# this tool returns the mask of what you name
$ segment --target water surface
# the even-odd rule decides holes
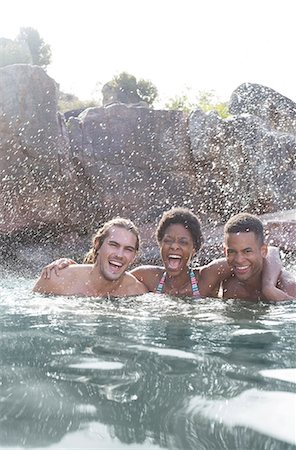
[[[296,420],[295,384],[296,380],[295,340],[296,336],[296,302],[277,304],[255,304],[239,301],[222,302],[216,299],[186,300],[151,294],[129,299],[92,299],[42,296],[30,293],[34,280],[2,273],[0,285],[0,449],[46,448],[53,449],[202,449],[267,449],[285,450],[296,448],[295,426]]]

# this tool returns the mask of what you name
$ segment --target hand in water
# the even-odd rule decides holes
[[[54,261],[43,268],[41,273],[41,277],[50,279],[51,275],[51,271],[54,270],[54,272],[58,277],[59,275],[59,271],[67,267],[71,264],[77,264],[74,260],[66,258],[61,258],[59,259]]]

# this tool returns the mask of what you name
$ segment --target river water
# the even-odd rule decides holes
[[[197,449],[280,450],[296,448],[296,360],[295,351],[296,329],[296,302],[277,304],[255,304],[239,301],[221,301],[216,299],[184,300],[152,294],[126,299],[91,299],[42,296],[30,293],[34,280],[28,277],[15,276],[2,272],[0,286],[0,449],[7,449],[144,449]]]

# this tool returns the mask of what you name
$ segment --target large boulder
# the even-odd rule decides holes
[[[202,110],[195,111],[189,118],[189,130],[192,152],[196,165],[197,177],[200,181],[199,188],[208,204],[210,210],[215,211],[226,220],[231,215],[240,211],[249,211],[259,214],[293,208],[295,204],[296,182],[295,162],[296,134],[292,126],[296,117],[293,116],[293,103],[287,99],[280,100],[280,93],[276,96],[279,106],[278,114],[273,116],[273,120],[268,112],[264,113],[264,99],[266,104],[275,106],[273,90],[269,104],[266,98],[262,99],[261,107],[259,103],[260,97],[256,89],[257,108],[242,94],[238,103],[238,94],[234,95],[231,110],[241,113],[223,121],[216,113],[205,114]],[[287,105],[287,111],[283,109],[283,105]],[[269,119],[263,120],[267,114]],[[277,117],[277,123],[275,127],[275,117]]]
[[[246,113],[261,118],[268,127],[280,131],[295,134],[296,132],[296,104],[291,100],[270,88],[265,86],[254,83],[243,83],[232,93],[229,106],[230,112],[234,115],[240,115]]]
[[[69,141],[67,134],[57,110],[58,86],[40,67],[22,64],[0,68],[0,228],[1,233],[9,233],[26,228],[34,228],[43,224],[64,222],[69,205],[65,195],[65,189],[72,178]]]
[[[197,184],[187,131],[187,116],[179,111],[159,111],[143,108],[130,108],[123,104],[113,104],[108,107],[96,108],[89,108],[77,118],[69,118],[68,125],[71,149],[77,170],[82,172],[81,183],[87,191],[87,203],[91,203],[92,213],[106,219],[116,215],[124,215],[141,222],[150,221],[159,216],[163,210],[173,205],[185,204],[197,209],[198,205],[195,196]]]

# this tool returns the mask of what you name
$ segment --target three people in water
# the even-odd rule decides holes
[[[228,221],[225,227],[225,258],[216,260],[203,267],[191,268],[191,261],[200,249],[203,241],[199,219],[187,208],[173,208],[163,214],[158,226],[156,234],[164,267],[158,266],[140,266],[127,273],[128,266],[133,263],[139,246],[139,235],[132,222],[121,219],[114,219],[106,223],[98,232],[94,239],[92,248],[84,262],[92,264],[78,265],[69,260],[58,260],[45,268],[35,286],[34,291],[61,295],[114,296],[141,295],[147,291],[177,296],[197,297],[218,297],[222,287],[223,298],[243,298],[251,300],[265,299],[274,300],[284,300],[296,297],[296,284],[286,271],[282,271],[278,252],[271,248],[268,250],[264,240],[262,223],[258,218],[249,214],[239,214]]]

